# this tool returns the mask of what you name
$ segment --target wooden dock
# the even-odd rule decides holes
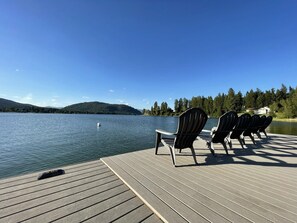
[[[241,149],[239,143],[234,141],[230,156],[226,155],[221,145],[215,145],[217,157],[212,157],[203,140],[196,140],[195,145],[197,159],[200,165],[194,165],[190,150],[184,150],[181,154],[177,154],[177,160],[178,168],[173,166],[168,150],[163,147],[158,148],[160,155],[154,155],[154,149],[150,149],[104,158],[99,161],[95,161],[64,167],[66,174],[42,180],[37,180],[38,173],[21,176],[0,180],[0,222],[125,222],[234,222],[297,222],[297,136],[279,135],[270,135],[270,139],[257,140],[257,146],[252,146],[251,141],[247,140],[248,149]]]
[[[217,157],[212,157],[204,142],[198,140],[195,144],[197,158],[200,165],[195,165],[189,149],[177,155],[177,163],[181,166],[174,168],[168,150],[163,147],[159,148],[161,155],[154,155],[154,149],[152,149],[104,158],[103,161],[165,222],[268,222],[297,222],[297,137],[285,135],[270,135],[270,139],[257,140],[257,146],[252,146],[251,141],[247,140],[248,148],[243,150],[235,140],[233,144],[234,148],[227,157],[221,145],[215,145]]]
[[[65,170],[65,174],[42,180],[37,180],[38,173],[0,180],[0,222],[6,223],[11,222],[101,222],[161,222],[159,218],[116,176],[109,168],[100,161],[95,161],[62,168]]]

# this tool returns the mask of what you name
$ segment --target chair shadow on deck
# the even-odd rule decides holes
[[[228,156],[224,153],[224,148],[217,148],[218,153],[215,158],[210,152],[209,154],[206,144],[204,148],[201,144],[195,148],[196,157],[199,161],[199,165],[181,162],[176,165],[176,167],[194,167],[199,168],[199,166],[218,165],[230,164],[249,165],[269,166],[284,167],[297,167],[297,148],[297,144],[294,139],[292,140],[279,139],[279,138],[273,136],[268,138],[264,138],[256,141],[256,145],[252,144],[252,142],[248,142],[245,149],[241,149],[240,144],[238,144],[231,149],[232,153]],[[187,150],[181,153],[176,153],[176,157],[192,157],[192,153]],[[293,162],[286,162],[285,160],[286,158],[295,159]],[[158,154],[161,156],[170,156],[167,152],[162,154]],[[281,145],[285,146],[279,148]],[[279,142],[281,141],[285,143]]]
[[[204,165],[203,163],[199,163],[198,165],[195,163],[190,163],[186,164],[182,163],[179,163],[175,164],[175,166],[176,168],[181,167],[199,167],[200,165]],[[181,153],[177,153],[176,156],[177,157],[192,157],[192,154],[185,152]],[[199,157],[204,156],[203,154],[199,154],[198,155],[199,151],[198,149],[195,149],[196,153],[196,157]],[[164,152],[164,154],[161,153],[157,155],[160,156],[170,156],[169,154],[165,154]]]
[[[241,149],[237,148],[232,150],[234,154],[230,154],[230,156],[226,156],[222,154],[216,157],[213,157],[209,155],[205,158],[205,163],[200,165],[217,165],[230,164],[251,165],[269,166],[288,167],[297,167],[297,163],[295,162],[286,162],[280,158],[296,158],[297,162],[297,154],[286,150],[287,148],[283,148],[279,149],[272,146],[268,148],[263,146],[265,142],[262,143],[258,143],[256,149],[253,145],[248,145],[246,149]],[[253,156],[259,158],[264,161],[255,160],[251,158]],[[295,148],[296,152],[297,150],[296,146]],[[292,148],[288,148],[290,150]]]

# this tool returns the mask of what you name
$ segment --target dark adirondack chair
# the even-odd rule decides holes
[[[261,116],[257,127],[253,133],[254,134],[256,134],[257,135],[259,139],[261,139],[261,135],[259,133],[260,128],[262,128],[263,127],[265,122],[266,122],[267,117],[264,115],[262,116]]]
[[[260,139],[261,137],[260,132],[261,134],[261,132],[265,134],[266,138],[268,137],[266,131],[265,131],[267,127],[271,124],[273,118],[271,117],[273,116],[268,116],[265,121],[263,125],[259,128],[259,129],[257,133],[259,134],[257,134]]]
[[[215,155],[214,147],[213,144],[216,143],[221,143],[223,146],[225,150],[227,155],[228,155],[228,152],[226,144],[227,140],[227,136],[228,136],[235,125],[237,123],[238,117],[237,113],[233,111],[229,111],[221,116],[219,119],[217,127],[214,127],[211,131],[211,140],[207,142],[208,147],[213,155]]]
[[[256,145],[254,138],[254,136],[253,136],[258,130],[262,120],[261,120],[260,116],[255,114],[255,115],[252,116],[251,119],[250,123],[248,127],[243,133],[243,141],[245,145],[245,141],[244,138],[245,136],[249,136],[251,139],[253,143],[254,144]]]
[[[160,142],[169,149],[174,167],[175,165],[176,167],[175,149],[181,150],[186,148],[190,148],[196,165],[197,164],[196,155],[193,147],[193,143],[202,130],[205,125],[208,118],[206,114],[202,109],[198,108],[191,108],[186,111],[179,116],[179,122],[178,127],[176,133],[172,133],[161,130],[156,129],[156,141],[155,154],[157,155]]]
[[[248,127],[251,121],[251,115],[247,113],[246,113],[244,114],[243,114],[239,117],[237,122],[235,126],[227,139],[228,139],[228,143],[231,149],[232,147],[232,143],[231,139],[237,139],[240,143],[242,148],[244,148],[244,143],[242,134]]]

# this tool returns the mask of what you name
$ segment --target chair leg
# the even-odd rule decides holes
[[[244,145],[243,139],[239,138],[238,139],[238,140],[243,150],[244,148],[245,150]]]
[[[257,132],[256,134],[259,139],[261,139],[261,135],[260,132]]]
[[[251,134],[250,137],[254,145],[256,145],[256,143],[253,136]]]
[[[227,138],[228,146],[229,144],[230,149],[232,149],[232,142],[230,138]]]
[[[176,162],[175,151],[174,150],[176,149],[172,148],[174,147],[168,146],[171,154],[172,161],[174,166],[176,166]]]
[[[264,129],[263,133],[265,134],[266,138],[268,138],[266,131]]]
[[[179,149],[179,153],[181,153],[182,149]]]
[[[213,143],[209,141],[207,141],[207,145],[213,156],[216,156],[214,149]]]
[[[241,139],[244,145],[246,145],[244,137],[241,137]]]
[[[220,143],[222,144],[225,150],[227,155],[229,155],[226,143],[224,142]]]
[[[158,133],[157,131],[156,135],[155,150],[155,155],[157,155],[159,145],[161,141],[161,133]]]
[[[196,155],[193,147],[190,147],[193,157],[195,164],[199,165],[198,164],[197,159],[196,160]]]

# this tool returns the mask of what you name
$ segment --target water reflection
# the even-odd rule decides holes
[[[268,126],[267,132],[279,134],[297,135],[297,122],[285,122],[273,121],[269,127]]]

